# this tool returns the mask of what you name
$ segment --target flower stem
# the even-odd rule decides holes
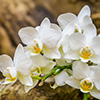
[[[71,66],[72,68],[72,64],[64,66],[57,66],[57,68],[62,70],[65,69],[72,69]]]
[[[55,67],[50,73],[43,77],[42,81],[45,81],[49,76],[53,75],[53,73],[59,68]]]
[[[57,66],[48,74],[43,77],[35,76],[31,76],[31,78],[41,80],[39,84],[39,86],[42,86],[45,80],[49,77],[53,75],[54,75],[54,76],[58,74],[65,69],[72,69],[72,64],[65,66]]]
[[[31,76],[31,78],[41,80],[43,78],[41,77],[37,77],[39,76],[35,77],[37,76]]]
[[[50,73],[43,77],[41,81],[43,82],[44,81],[49,77],[53,75],[55,75],[59,74],[62,70],[67,69],[71,69],[72,65],[71,63],[70,65],[64,66],[56,66]],[[56,70],[59,69],[58,71]]]
[[[88,93],[84,93],[84,99],[82,100],[88,100]]]

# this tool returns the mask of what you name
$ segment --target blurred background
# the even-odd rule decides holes
[[[69,12],[73,13],[77,15],[81,9],[84,5],[88,5],[90,7],[91,11],[91,16],[94,24],[96,25],[98,34],[99,34],[100,30],[100,0],[0,0],[0,55],[3,54],[7,54],[13,57],[15,49],[20,42],[21,44],[21,41],[19,37],[18,38],[18,33],[19,29],[24,28],[22,27],[30,26],[34,27],[38,25],[40,25],[41,21],[46,17],[48,17],[49,18],[51,22],[57,23],[57,18],[60,14]],[[54,89],[52,93],[51,91],[50,94],[51,92],[52,95],[49,95],[49,96],[53,97],[51,96],[53,95],[54,96],[53,92],[57,94],[58,93],[63,92],[63,94],[62,98],[65,97],[66,94],[65,91],[63,91],[64,88],[72,89],[72,93],[74,93],[70,98],[74,96],[74,94],[79,96],[80,95],[79,93],[81,92],[74,91],[74,89],[67,87],[63,87],[63,89],[61,90],[60,91],[58,87],[58,90],[55,92]],[[45,99],[41,98],[43,99],[33,99],[36,100],[66,100],[64,99]],[[15,97],[18,99],[0,99],[1,100],[22,100],[17,98],[19,95]],[[44,90],[40,86],[39,91],[40,92],[42,93]],[[35,90],[37,94],[38,89],[36,87]],[[50,89],[46,90],[45,91],[46,92],[50,91],[52,90]],[[17,91],[17,95],[19,93],[20,95],[20,92]],[[71,99],[65,99],[68,100],[73,100]],[[57,95],[58,97],[56,98],[61,98]],[[90,99],[93,100],[97,100],[95,99]],[[17,90],[17,86],[15,89]],[[79,100],[81,100],[82,99],[77,99]],[[2,86],[0,87],[1,89],[2,87]],[[75,100],[77,100],[76,99],[72,99]],[[2,79],[1,75],[0,76]],[[38,93],[37,96],[39,95]],[[46,95],[48,94],[43,94]],[[27,100],[29,99],[24,99]],[[32,92],[34,92],[33,90]],[[30,93],[29,95],[31,95]],[[8,87],[9,89],[9,86]],[[13,87],[12,88],[13,90]]]
[[[89,6],[91,10],[91,16],[93,20],[93,21],[97,28],[99,34],[100,26],[100,0],[0,0],[0,54],[5,54],[3,53],[10,55],[12,57],[13,57],[14,51],[18,44],[18,43],[22,43],[21,42],[18,36],[18,32],[22,27],[31,26],[36,27],[34,26],[40,25],[41,21],[46,17],[48,17],[49,18],[51,22],[57,23],[56,20],[59,15],[63,13],[71,12],[77,15],[81,9],[84,5],[89,5]]]

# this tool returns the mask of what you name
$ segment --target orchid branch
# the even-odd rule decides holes
[[[44,82],[48,77],[52,76],[53,74],[54,76],[60,73],[61,71],[65,69],[71,69],[72,66],[72,64],[66,66],[57,66],[48,74],[41,79],[41,82],[39,83],[39,86],[42,86]],[[58,69],[59,69],[59,70]],[[58,70],[58,71],[57,71]]]
[[[38,79],[38,80],[42,80],[42,77],[35,76],[31,76],[31,78]]]

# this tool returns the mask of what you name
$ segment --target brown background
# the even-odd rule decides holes
[[[36,27],[34,26],[40,25],[40,24],[43,19],[43,18],[48,17],[51,21],[52,22],[56,23],[56,20],[59,15],[63,13],[70,12],[75,13],[77,15],[81,9],[84,5],[89,5],[91,9],[91,16],[93,19],[93,21],[97,27],[99,32],[100,24],[100,0],[0,0],[0,54],[4,54],[4,53],[8,54],[12,57],[13,57],[14,51],[19,42],[20,44],[21,42],[18,36],[18,31],[23,27],[27,26],[31,26]]]

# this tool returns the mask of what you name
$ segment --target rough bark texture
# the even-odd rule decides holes
[[[93,21],[97,28],[99,34],[100,30],[100,0],[0,0],[0,54],[7,54],[13,57],[14,51],[19,42],[20,44],[21,42],[18,36],[18,32],[20,28],[28,26],[32,26],[34,27],[40,24],[40,23],[43,19],[43,18],[47,17],[53,22],[57,23],[56,20],[59,14],[63,13],[70,12],[77,14],[81,9],[86,4],[90,6],[92,13],[91,18],[92,16]],[[42,100],[82,100],[83,96],[83,94],[78,91],[80,90],[76,90],[67,86],[60,87],[54,90],[51,89],[48,84],[44,84],[44,86],[40,87],[38,87],[38,86],[33,89],[27,94],[25,94],[23,86],[19,83],[21,82],[16,82],[15,84],[11,85],[12,84],[6,85],[0,85],[0,100]],[[90,96],[90,100],[96,100],[91,97]],[[2,75],[0,75],[0,78],[2,78]]]
[[[53,90],[54,89],[51,89],[48,83],[46,83],[41,87],[37,86],[31,90],[27,93],[24,92],[24,86],[21,85],[19,81],[15,82],[17,83],[6,85],[0,85],[0,98],[1,96],[0,100],[23,100],[21,99],[26,100],[83,100],[83,95],[80,91],[70,87],[66,85],[66,86],[59,87]],[[90,100],[98,100],[96,99],[92,99],[94,98],[90,96],[89,99]]]
[[[15,49],[19,42],[20,44],[21,42],[17,34],[20,28],[28,26],[32,26],[34,27],[40,24],[40,22],[44,19],[42,18],[48,17],[51,21],[56,23],[56,20],[58,16],[62,13],[64,13],[71,12],[76,14],[77,15],[78,13],[85,4],[89,5],[91,9],[93,22],[94,22],[98,29],[99,32],[100,30],[100,11],[100,1],[98,0],[27,0],[0,0],[0,54],[6,53],[13,57],[13,54]]]

